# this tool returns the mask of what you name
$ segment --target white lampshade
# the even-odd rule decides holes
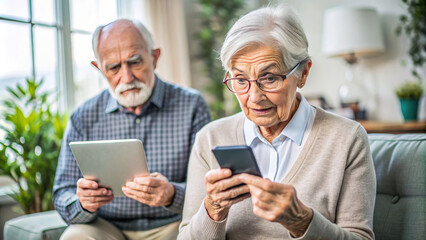
[[[324,16],[322,39],[322,49],[325,54],[331,57],[338,56],[345,57],[354,53],[355,57],[376,54],[384,51],[385,47],[384,46],[381,27],[378,14],[375,9],[366,7],[344,6],[346,7],[337,7],[326,10]]]

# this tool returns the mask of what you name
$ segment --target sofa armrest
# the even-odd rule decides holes
[[[374,215],[373,230],[377,240],[422,240],[426,239],[426,162],[426,134],[401,134],[397,135],[389,134],[369,134],[370,146],[375,167],[377,182],[377,194]]]
[[[30,214],[18,217],[10,220],[6,222],[4,229],[4,240],[15,240],[25,239],[30,240],[49,239],[58,239],[64,231],[67,225],[57,212],[58,211],[49,211],[45,212]]]
[[[19,216],[23,215],[24,212],[20,206],[11,195],[19,190],[19,188],[15,182],[10,178],[6,176],[2,175],[0,178],[0,240],[3,240],[3,229],[6,221]]]

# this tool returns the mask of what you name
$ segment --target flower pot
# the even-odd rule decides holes
[[[401,111],[405,121],[416,121],[418,118],[418,107],[419,99],[399,99],[400,101]]]

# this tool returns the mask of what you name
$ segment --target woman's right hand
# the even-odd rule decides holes
[[[92,180],[81,178],[77,181],[77,191],[76,193],[83,208],[91,212],[95,212],[99,208],[104,205],[105,205],[113,200],[114,196],[111,190],[104,188],[99,188],[98,183]]]
[[[246,184],[243,184],[239,178],[235,176],[232,176],[232,173],[230,169],[215,169],[208,172],[205,177],[205,183],[206,187],[207,195],[204,202],[207,211],[210,218],[216,221],[220,221],[225,219],[231,206],[236,203],[250,197],[249,188]]]

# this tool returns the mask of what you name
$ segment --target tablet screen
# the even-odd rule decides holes
[[[115,196],[125,196],[121,189],[126,182],[137,176],[149,175],[149,171],[147,166],[145,153],[142,142],[137,139],[127,139],[125,140],[84,141],[78,142],[71,142],[70,147],[81,171],[85,178],[96,180],[99,184],[99,186],[108,188],[112,190]]]

